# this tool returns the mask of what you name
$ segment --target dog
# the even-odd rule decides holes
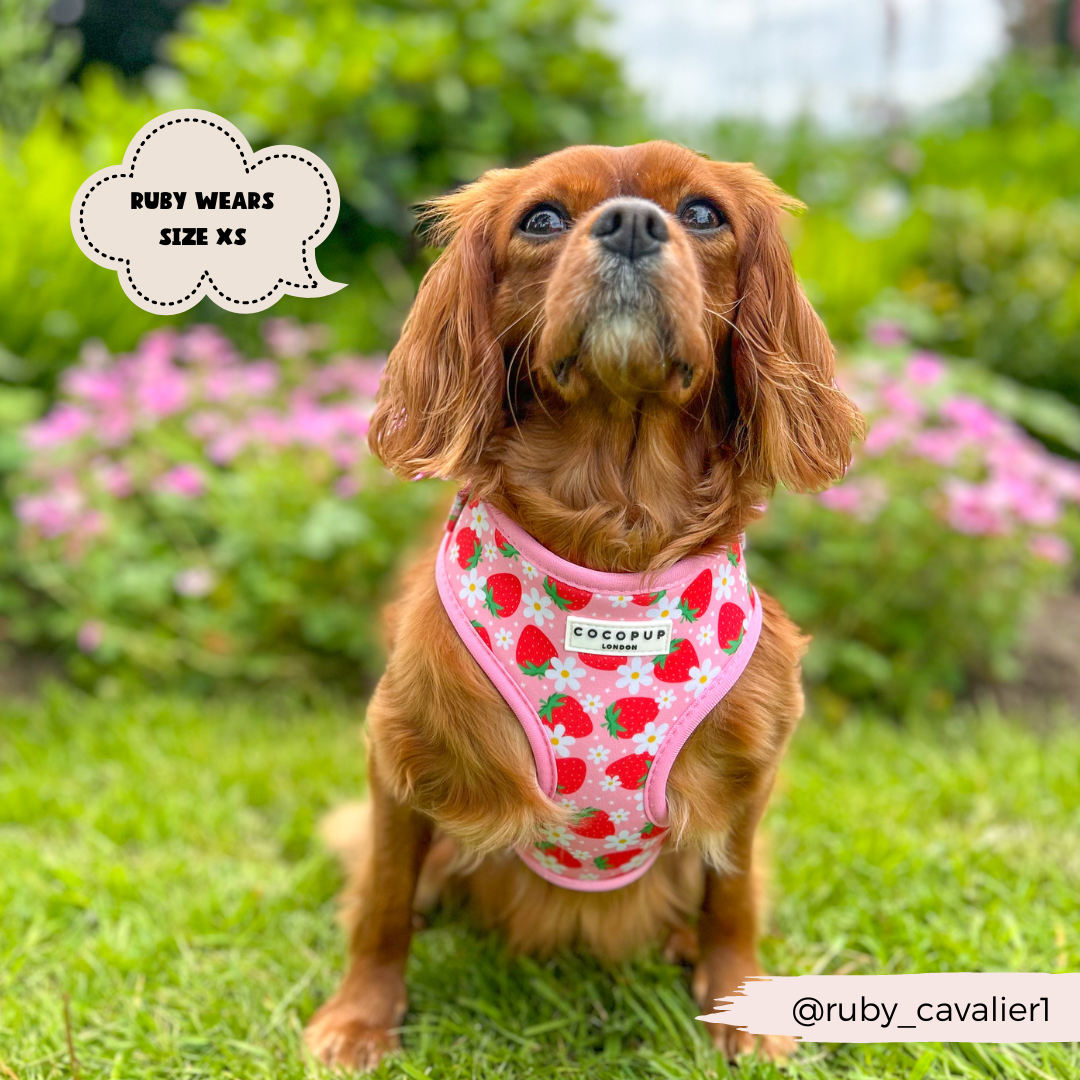
[[[693,991],[703,1009],[756,974],[762,885],[753,841],[786,745],[803,709],[799,664],[807,642],[776,602],[743,581],[742,604],[721,603],[720,589],[740,561],[742,536],[778,482],[797,492],[818,491],[844,475],[862,418],[834,381],[834,348],[797,280],[779,220],[799,205],[750,165],[715,161],[667,141],[621,147],[583,146],[558,151],[521,168],[496,170],[431,204],[427,212],[442,253],[428,272],[383,374],[369,436],[371,450],[401,478],[450,477],[466,488],[439,540],[406,572],[388,612],[391,656],[367,710],[369,799],[363,815],[338,822],[336,844],[350,865],[345,901],[350,957],[342,984],[305,1028],[306,1045],[324,1063],[367,1070],[395,1047],[407,1000],[404,971],[416,909],[451,888],[463,893],[483,924],[501,931],[511,948],[540,954],[576,947],[613,961],[658,943],[694,966]],[[629,690],[601,724],[584,712],[590,680],[619,675],[600,651],[565,656],[543,629],[547,611],[567,621],[566,633],[683,634],[666,655],[616,657]],[[692,680],[646,699],[631,680],[657,679],[688,658],[717,649],[721,637],[740,670],[721,698],[695,699]],[[775,1060],[792,1052],[793,1041],[710,1024],[715,1043],[731,1058],[754,1049]],[[544,708],[593,733],[589,752],[601,770],[622,761],[624,784],[608,772],[581,782],[592,761],[567,769],[569,728],[543,716]],[[664,609],[663,588],[627,599],[616,591],[622,581],[674,581],[687,567],[698,576],[682,590],[679,611]],[[628,790],[659,770],[661,730],[685,740],[647,801]],[[515,663],[499,619],[512,605],[518,631],[540,654]],[[529,586],[530,562],[518,544],[562,569]],[[666,731],[656,708],[682,693],[689,703]],[[563,694],[526,701],[529,684],[545,685],[545,675]],[[642,814],[638,831],[616,829],[625,804]],[[614,581],[607,596],[560,581]],[[595,845],[621,845],[634,856],[594,855]],[[608,791],[627,800],[610,812],[595,805]],[[570,619],[585,595],[597,618]],[[488,563],[510,565],[497,591]],[[563,793],[591,783],[583,806]],[[582,879],[562,886],[572,866]]]

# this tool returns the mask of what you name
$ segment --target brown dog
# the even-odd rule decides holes
[[[834,356],[827,334],[798,284],[777,219],[795,204],[750,165],[712,162],[674,144],[656,142],[621,148],[577,146],[521,168],[498,170],[434,204],[437,237],[449,246],[428,273],[384,375],[370,438],[373,451],[403,478],[434,475],[458,479],[558,556],[596,571],[655,571],[736,541],[778,481],[797,491],[818,490],[843,475],[861,417],[834,383]],[[539,791],[532,754],[520,724],[455,632],[436,592],[434,547],[405,577],[393,617],[391,657],[368,711],[370,797],[365,830],[351,857],[349,969],[340,987],[306,1028],[307,1045],[325,1062],[370,1069],[392,1047],[407,1004],[404,971],[418,892],[434,895],[448,874],[457,880],[486,924],[500,927],[513,947],[541,952],[577,945],[610,960],[668,938],[696,963],[693,988],[703,1007],[757,973],[759,902],[752,843],[786,744],[803,708],[798,665],[805,641],[775,602],[763,595],[761,637],[744,673],[683,747],[667,780],[671,828],[665,852],[643,877],[613,892],[572,892],[541,879],[507,851],[570,816]],[[728,1055],[750,1050],[756,1040],[728,1026],[709,1026]],[[761,1050],[772,1057],[791,1051],[790,1039],[766,1038]],[[453,851],[472,853],[467,867],[453,872]]]

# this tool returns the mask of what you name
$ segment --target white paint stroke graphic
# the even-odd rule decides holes
[[[339,213],[339,194],[334,175],[320,158],[301,147],[278,145],[254,152],[238,128],[220,116],[203,110],[185,109],[166,113],[149,122],[131,139],[122,164],[98,171],[81,185],[71,205],[71,230],[82,251],[93,261],[116,272],[127,296],[140,307],[161,314],[175,314],[193,307],[205,295],[227,310],[243,313],[266,310],[284,295],[327,296],[346,286],[326,279],[318,269],[314,249],[330,234]]]
[[[788,1035],[819,1042],[871,1043],[941,1041],[1009,1043],[1066,1042],[1080,1040],[1080,973],[926,973],[895,975],[826,975],[787,977],[765,977],[746,980],[735,995],[718,1000],[717,1011],[697,1018],[710,1023],[725,1023],[759,1035]]]

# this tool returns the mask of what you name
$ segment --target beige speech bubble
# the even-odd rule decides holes
[[[255,154],[237,127],[213,113],[188,109],[165,113],[143,127],[130,142],[122,165],[98,171],[81,185],[71,205],[71,227],[78,245],[92,261],[117,272],[126,295],[142,309],[165,314],[187,311],[206,295],[222,308],[238,312],[262,311],[285,295],[326,296],[346,286],[326,279],[317,268],[314,249],[333,229],[339,210],[338,186],[329,168],[314,154],[295,146],[271,146]]]

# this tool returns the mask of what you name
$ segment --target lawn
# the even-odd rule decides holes
[[[154,695],[109,703],[53,688],[36,704],[7,704],[0,715],[0,1075],[15,1078],[316,1077],[323,1073],[299,1050],[301,1024],[332,989],[342,961],[342,943],[332,917],[339,872],[313,836],[319,814],[362,786],[357,710],[339,703],[240,699],[212,703]],[[1080,961],[1076,895],[1080,892],[1080,729],[1068,725],[1042,735],[986,714],[903,731],[883,721],[808,722],[798,734],[770,815],[775,902],[764,954],[776,973],[1077,969]],[[610,971],[572,955],[543,963],[505,957],[497,943],[442,917],[416,939],[409,974],[412,998],[404,1035],[407,1054],[383,1065],[381,1077],[686,1077],[731,1075],[694,1016],[684,971],[653,958]],[[786,1075],[799,1078],[1074,1077],[1080,1075],[1077,1045],[993,1047],[963,1044],[853,1047],[807,1044]],[[780,1075],[756,1061],[732,1073],[749,1078]],[[69,1002],[74,1067],[65,1032],[65,1002]]]

